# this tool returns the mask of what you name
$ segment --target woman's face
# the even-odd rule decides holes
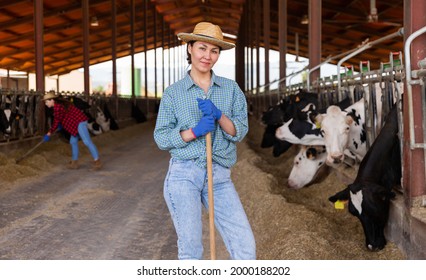
[[[53,107],[54,105],[54,99],[47,99],[49,100],[45,100],[45,105],[49,108]]]
[[[220,53],[220,48],[217,46],[206,42],[196,41],[193,45],[189,45],[188,50],[191,55],[192,69],[204,73],[210,72],[214,65],[217,61],[219,57]]]

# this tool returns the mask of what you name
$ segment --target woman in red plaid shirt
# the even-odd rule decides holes
[[[71,134],[70,141],[72,149],[72,159],[67,167],[70,169],[78,169],[79,167],[78,158],[79,154],[78,141],[80,137],[83,143],[87,146],[94,160],[93,166],[93,170],[99,170],[102,166],[101,162],[100,162],[97,148],[92,141],[87,126],[88,117],[79,109],[67,100],[59,97],[52,93],[47,93],[43,98],[45,105],[49,108],[53,108],[54,117],[52,126],[44,137],[44,141],[49,141],[52,133],[61,125],[65,130]]]

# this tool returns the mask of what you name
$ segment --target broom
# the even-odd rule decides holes
[[[211,259],[214,260],[216,259],[215,233],[214,218],[214,207],[213,188],[213,184],[212,161],[212,142],[211,133],[209,132],[206,136],[206,144],[207,164],[208,186],[208,193],[209,215],[209,223],[210,241],[210,245]]]

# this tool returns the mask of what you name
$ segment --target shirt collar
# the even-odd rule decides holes
[[[190,70],[188,70],[187,73],[184,78],[184,84],[186,89],[188,89],[194,85],[196,85],[190,76]],[[213,70],[211,70],[212,75],[211,80],[212,78],[212,84],[220,87],[221,85],[220,81],[217,77]]]

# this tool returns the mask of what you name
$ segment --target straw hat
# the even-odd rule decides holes
[[[191,41],[200,41],[210,43],[219,46],[221,49],[226,50],[234,48],[236,46],[232,43],[230,43],[223,40],[223,34],[221,28],[217,25],[207,22],[199,22],[194,28],[193,33],[178,33],[177,36],[178,38],[187,43]]]
[[[53,93],[48,93],[43,96],[43,101],[45,101],[51,99],[57,98],[58,96]]]

